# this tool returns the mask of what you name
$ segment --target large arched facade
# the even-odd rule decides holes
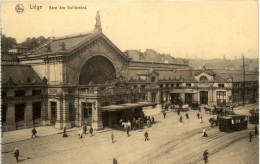
[[[113,81],[116,77],[116,70],[114,66],[106,57],[100,56],[95,56],[87,60],[87,61],[83,66],[80,73],[79,80],[79,84],[82,85],[86,85],[92,82],[95,84],[103,84],[107,81]]]

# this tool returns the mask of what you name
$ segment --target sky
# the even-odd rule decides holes
[[[57,37],[94,31],[96,12],[100,10],[101,23],[104,34],[122,51],[133,49],[144,51],[148,48],[153,49],[160,53],[170,54],[174,57],[191,58],[204,58],[208,59],[225,57],[229,59],[239,58],[243,53],[246,58],[257,58],[259,49],[258,46],[258,5],[256,0],[248,1],[169,1],[165,2],[151,1],[129,1],[109,2],[100,1],[63,2],[59,1],[55,2],[1,2],[1,20],[2,34],[16,38],[18,43],[23,42],[28,37],[37,37],[42,36],[46,37],[53,36]],[[16,12],[15,8],[18,3],[24,5],[24,11],[20,14]],[[68,9],[67,6],[82,6],[86,9]],[[31,9],[34,5],[43,6],[41,10]],[[50,10],[50,6],[59,8]],[[65,7],[65,9],[59,9],[60,6]]]

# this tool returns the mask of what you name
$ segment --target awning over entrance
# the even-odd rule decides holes
[[[169,93],[197,93],[199,92],[192,90],[194,89],[174,89]]]
[[[150,102],[137,102],[135,103],[129,103],[117,105],[114,105],[106,106],[99,108],[103,111],[117,111],[129,109],[144,107],[148,106],[152,106],[156,105],[156,103]]]

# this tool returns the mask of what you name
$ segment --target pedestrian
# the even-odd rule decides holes
[[[129,138],[130,134],[129,136],[130,127],[127,127],[127,135]]]
[[[209,123],[211,123],[211,128],[213,128],[213,124],[214,124],[213,120]]]
[[[82,137],[82,133],[83,133],[81,129],[80,130],[79,128],[78,133],[80,140]]]
[[[148,132],[146,131],[144,135],[145,137],[145,141],[149,140],[148,139]]]
[[[180,108],[179,107],[177,112],[179,117],[180,113]]]
[[[189,120],[189,116],[188,113],[185,114],[187,120],[188,118]]]
[[[86,134],[87,130],[87,126],[85,124],[83,127],[83,133]]]
[[[113,130],[111,134],[112,143],[114,143],[114,137]]]
[[[258,135],[258,132],[257,125],[255,125],[255,135]]]
[[[150,119],[147,119],[147,126],[149,129],[150,125]]]
[[[164,118],[165,120],[166,114],[165,110],[163,113]]]
[[[202,138],[203,137],[208,137],[207,133],[206,132],[205,128],[203,128]]]
[[[208,161],[208,153],[209,155],[208,150],[206,150],[205,152],[204,150],[203,156],[204,162],[207,163]]]
[[[37,132],[35,128],[32,129],[32,134],[31,138],[33,138],[33,136],[36,137],[36,134]]]
[[[63,137],[68,137],[68,135],[66,133],[66,125],[63,130]]]
[[[91,126],[89,132],[91,137],[92,135],[93,137],[93,128]]]
[[[199,120],[200,116],[199,112],[198,111],[197,116]]]
[[[155,122],[154,121],[154,117],[152,117],[152,121],[153,125]]]
[[[182,122],[182,116],[181,114],[179,121]]]
[[[202,116],[200,116],[200,124],[202,124],[203,123]]]
[[[117,160],[114,156],[113,159],[113,164],[118,164]]]
[[[252,142],[252,135],[250,130],[249,136],[249,140],[250,138],[249,142]]]
[[[19,162],[18,156],[19,158],[19,152],[18,148],[16,148],[14,154],[15,157],[17,162]]]
[[[199,107],[199,112],[201,112],[201,107]]]

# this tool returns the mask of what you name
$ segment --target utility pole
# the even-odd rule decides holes
[[[243,93],[242,97],[243,101],[243,108],[245,104],[244,105],[245,101],[245,67],[244,58],[244,54],[242,54],[243,68],[243,89],[242,93]]]

